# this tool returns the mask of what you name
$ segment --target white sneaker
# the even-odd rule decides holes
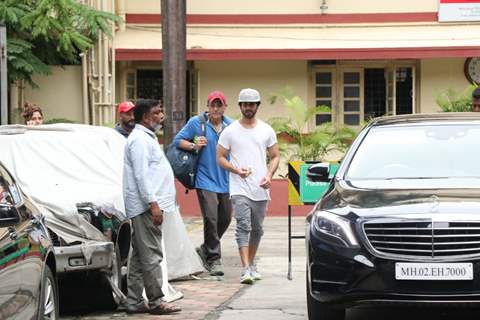
[[[250,273],[250,270],[248,266],[247,268],[245,268],[240,278],[240,283],[245,284],[253,284],[253,279]]]
[[[250,272],[250,274],[254,281],[255,280],[261,280],[262,278],[261,274],[257,271],[257,269],[256,265],[253,264],[249,266]]]

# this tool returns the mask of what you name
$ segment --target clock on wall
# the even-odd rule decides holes
[[[465,75],[470,82],[473,83],[480,84],[480,57],[470,57],[472,58],[467,58],[464,65],[464,71]]]

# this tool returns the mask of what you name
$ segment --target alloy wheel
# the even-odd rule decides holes
[[[45,299],[44,300],[44,319],[56,320],[56,306],[55,304],[56,302],[54,290],[54,287],[50,278],[48,277],[47,277],[44,289],[45,290],[44,295]]]

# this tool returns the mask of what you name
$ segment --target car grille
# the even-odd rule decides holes
[[[456,257],[466,256],[480,255],[480,222],[443,222],[434,221],[368,222],[363,223],[363,229],[370,246],[373,248],[376,253],[392,257],[408,257],[429,258]]]
[[[60,246],[60,240],[58,236],[58,235],[48,228],[48,232],[50,236],[50,238],[52,242],[53,246]]]

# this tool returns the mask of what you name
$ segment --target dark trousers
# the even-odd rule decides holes
[[[221,247],[220,240],[230,224],[232,216],[232,206],[229,194],[227,193],[217,193],[201,189],[196,190],[203,218],[204,236],[204,242],[201,247],[207,258],[207,263],[211,264],[217,261],[221,258]]]

